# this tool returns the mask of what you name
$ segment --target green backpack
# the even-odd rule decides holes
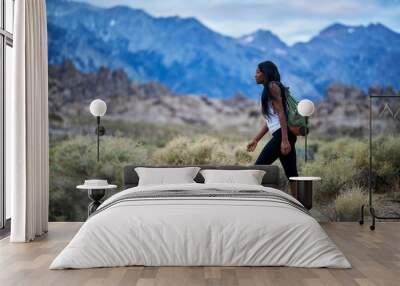
[[[305,117],[301,116],[298,112],[297,106],[298,107],[299,102],[292,96],[288,87],[285,87],[285,92],[287,104],[288,118],[288,124],[292,131],[296,130],[295,134],[305,136],[309,131]]]

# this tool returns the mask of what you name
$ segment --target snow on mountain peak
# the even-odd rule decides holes
[[[253,42],[254,38],[254,35],[247,35],[249,36],[245,36],[242,40],[244,41],[242,42],[249,43]]]

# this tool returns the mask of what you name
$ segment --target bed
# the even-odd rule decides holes
[[[138,186],[139,179],[134,166],[126,166],[124,170],[124,190],[108,198],[84,224],[72,240],[52,262],[50,269],[109,267],[137,265],[152,266],[273,266],[351,268],[350,263],[327,235],[317,222],[299,202],[289,195],[279,190],[279,169],[275,166],[255,166],[247,167],[227,166],[223,167],[209,166],[199,166],[203,169],[256,169],[266,171],[260,185],[205,183],[200,172],[195,178],[193,183],[143,186]]]

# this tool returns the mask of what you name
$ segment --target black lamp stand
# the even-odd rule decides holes
[[[307,164],[307,142],[308,126],[308,116],[305,116],[305,123],[306,127],[305,134],[305,161]]]
[[[95,133],[97,136],[97,161],[99,161],[99,150],[100,140],[100,136],[103,136],[105,134],[105,130],[104,126],[100,125],[100,116],[97,116],[97,126],[95,132]]]

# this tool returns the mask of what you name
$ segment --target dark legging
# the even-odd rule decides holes
[[[291,148],[291,152],[284,156],[281,152],[281,129],[277,129],[272,135],[272,139],[266,144],[255,163],[255,165],[268,165],[272,164],[275,160],[279,158],[284,170],[285,174],[287,178],[294,176],[298,176],[297,168],[296,157],[295,143],[297,139],[295,135],[288,129],[288,138]]]

